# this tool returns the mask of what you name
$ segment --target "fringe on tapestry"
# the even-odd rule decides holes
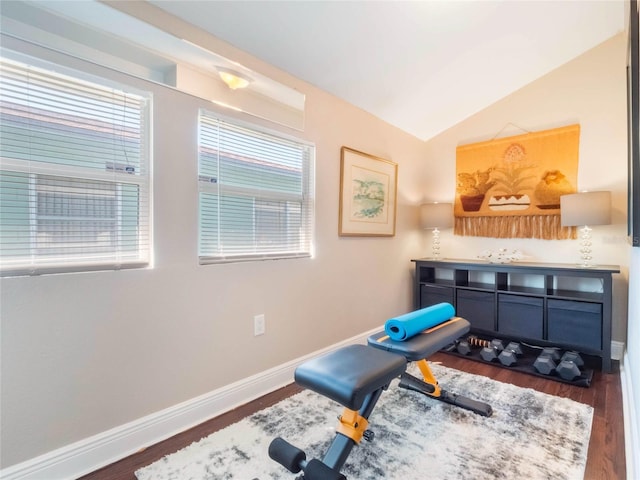
[[[547,239],[577,239],[576,227],[561,227],[561,215],[529,215],[527,216],[491,216],[455,217],[454,234],[465,236],[475,236],[501,238],[524,238]]]

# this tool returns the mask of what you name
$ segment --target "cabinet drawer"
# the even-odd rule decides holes
[[[420,307],[423,308],[436,304],[444,302],[449,303],[453,305],[454,301],[453,288],[451,287],[432,285],[421,285],[421,292]]]
[[[498,297],[498,331],[506,335],[511,335],[519,337],[535,339],[543,339],[543,333],[544,303],[544,298],[501,294]]]
[[[548,340],[552,342],[564,343],[578,347],[585,347],[598,350],[602,349],[602,304],[594,303],[564,300],[548,299]]]
[[[494,294],[490,292],[486,292],[458,289],[456,303],[456,314],[464,318],[470,322],[472,328],[481,330],[492,331],[495,329],[494,320]]]

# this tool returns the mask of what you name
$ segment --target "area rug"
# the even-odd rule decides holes
[[[376,433],[372,443],[364,440],[353,449],[342,472],[349,480],[508,479],[583,479],[593,413],[592,407],[564,398],[557,397],[432,364],[432,369],[442,387],[452,392],[490,403],[494,413],[488,418],[398,387],[396,379],[383,395],[370,418],[369,429]],[[292,479],[296,476],[268,458],[268,444],[278,435],[305,451],[308,459],[321,458],[335,434],[336,417],[343,410],[340,405],[313,392],[304,391],[209,436],[136,472],[137,480],[243,480]]]

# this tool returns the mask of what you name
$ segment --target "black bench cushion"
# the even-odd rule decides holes
[[[295,374],[295,379],[298,384],[315,391],[331,399],[352,410],[359,410],[367,395],[388,384],[405,371],[407,361],[403,356],[390,353],[363,345],[351,345],[310,360],[297,367]]]
[[[461,336],[467,333],[470,329],[470,323],[465,319],[458,317],[453,317],[459,319],[429,333],[421,333],[405,341],[395,341],[388,338],[384,330],[372,335],[368,339],[368,344],[372,347],[402,355],[409,361],[417,361],[426,358],[446,346],[452,343]]]

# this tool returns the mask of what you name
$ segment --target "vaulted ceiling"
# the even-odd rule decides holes
[[[560,66],[625,29],[625,4],[623,0],[591,1],[492,0],[370,1],[232,1],[150,0],[154,5],[301,79],[337,96],[422,139],[428,139]]]

